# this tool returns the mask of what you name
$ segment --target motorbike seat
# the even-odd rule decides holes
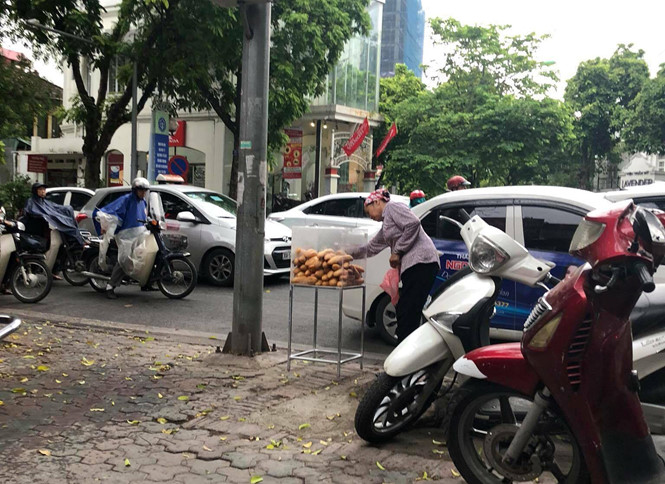
[[[630,320],[631,320],[633,336],[635,338],[651,329],[659,324],[665,323],[665,284],[657,284],[655,290],[650,293],[643,293],[639,299],[631,313]]]

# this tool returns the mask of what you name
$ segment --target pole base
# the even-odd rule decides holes
[[[232,347],[232,343],[233,333],[229,332],[224,345],[221,352],[228,354],[233,354]],[[270,352],[271,348],[266,337],[265,332],[262,332],[261,339],[261,352]],[[247,356],[254,356],[254,352],[249,347]],[[275,347],[272,351],[276,351]]]

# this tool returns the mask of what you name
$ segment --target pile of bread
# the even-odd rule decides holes
[[[364,268],[352,263],[353,257],[342,250],[326,249],[319,251],[312,249],[296,248],[293,260],[293,269],[291,283],[320,286],[333,286],[340,287],[361,285],[364,281],[363,276]]]

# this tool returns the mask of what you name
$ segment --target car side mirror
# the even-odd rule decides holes
[[[193,213],[189,211],[182,211],[184,212],[179,212],[176,217],[176,221],[195,223],[199,222],[199,221]]]

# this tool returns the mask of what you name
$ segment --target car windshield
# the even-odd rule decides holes
[[[185,196],[199,203],[204,210],[213,216],[221,218],[235,218],[237,213],[237,205],[234,200],[224,195],[212,192],[187,192]]]

